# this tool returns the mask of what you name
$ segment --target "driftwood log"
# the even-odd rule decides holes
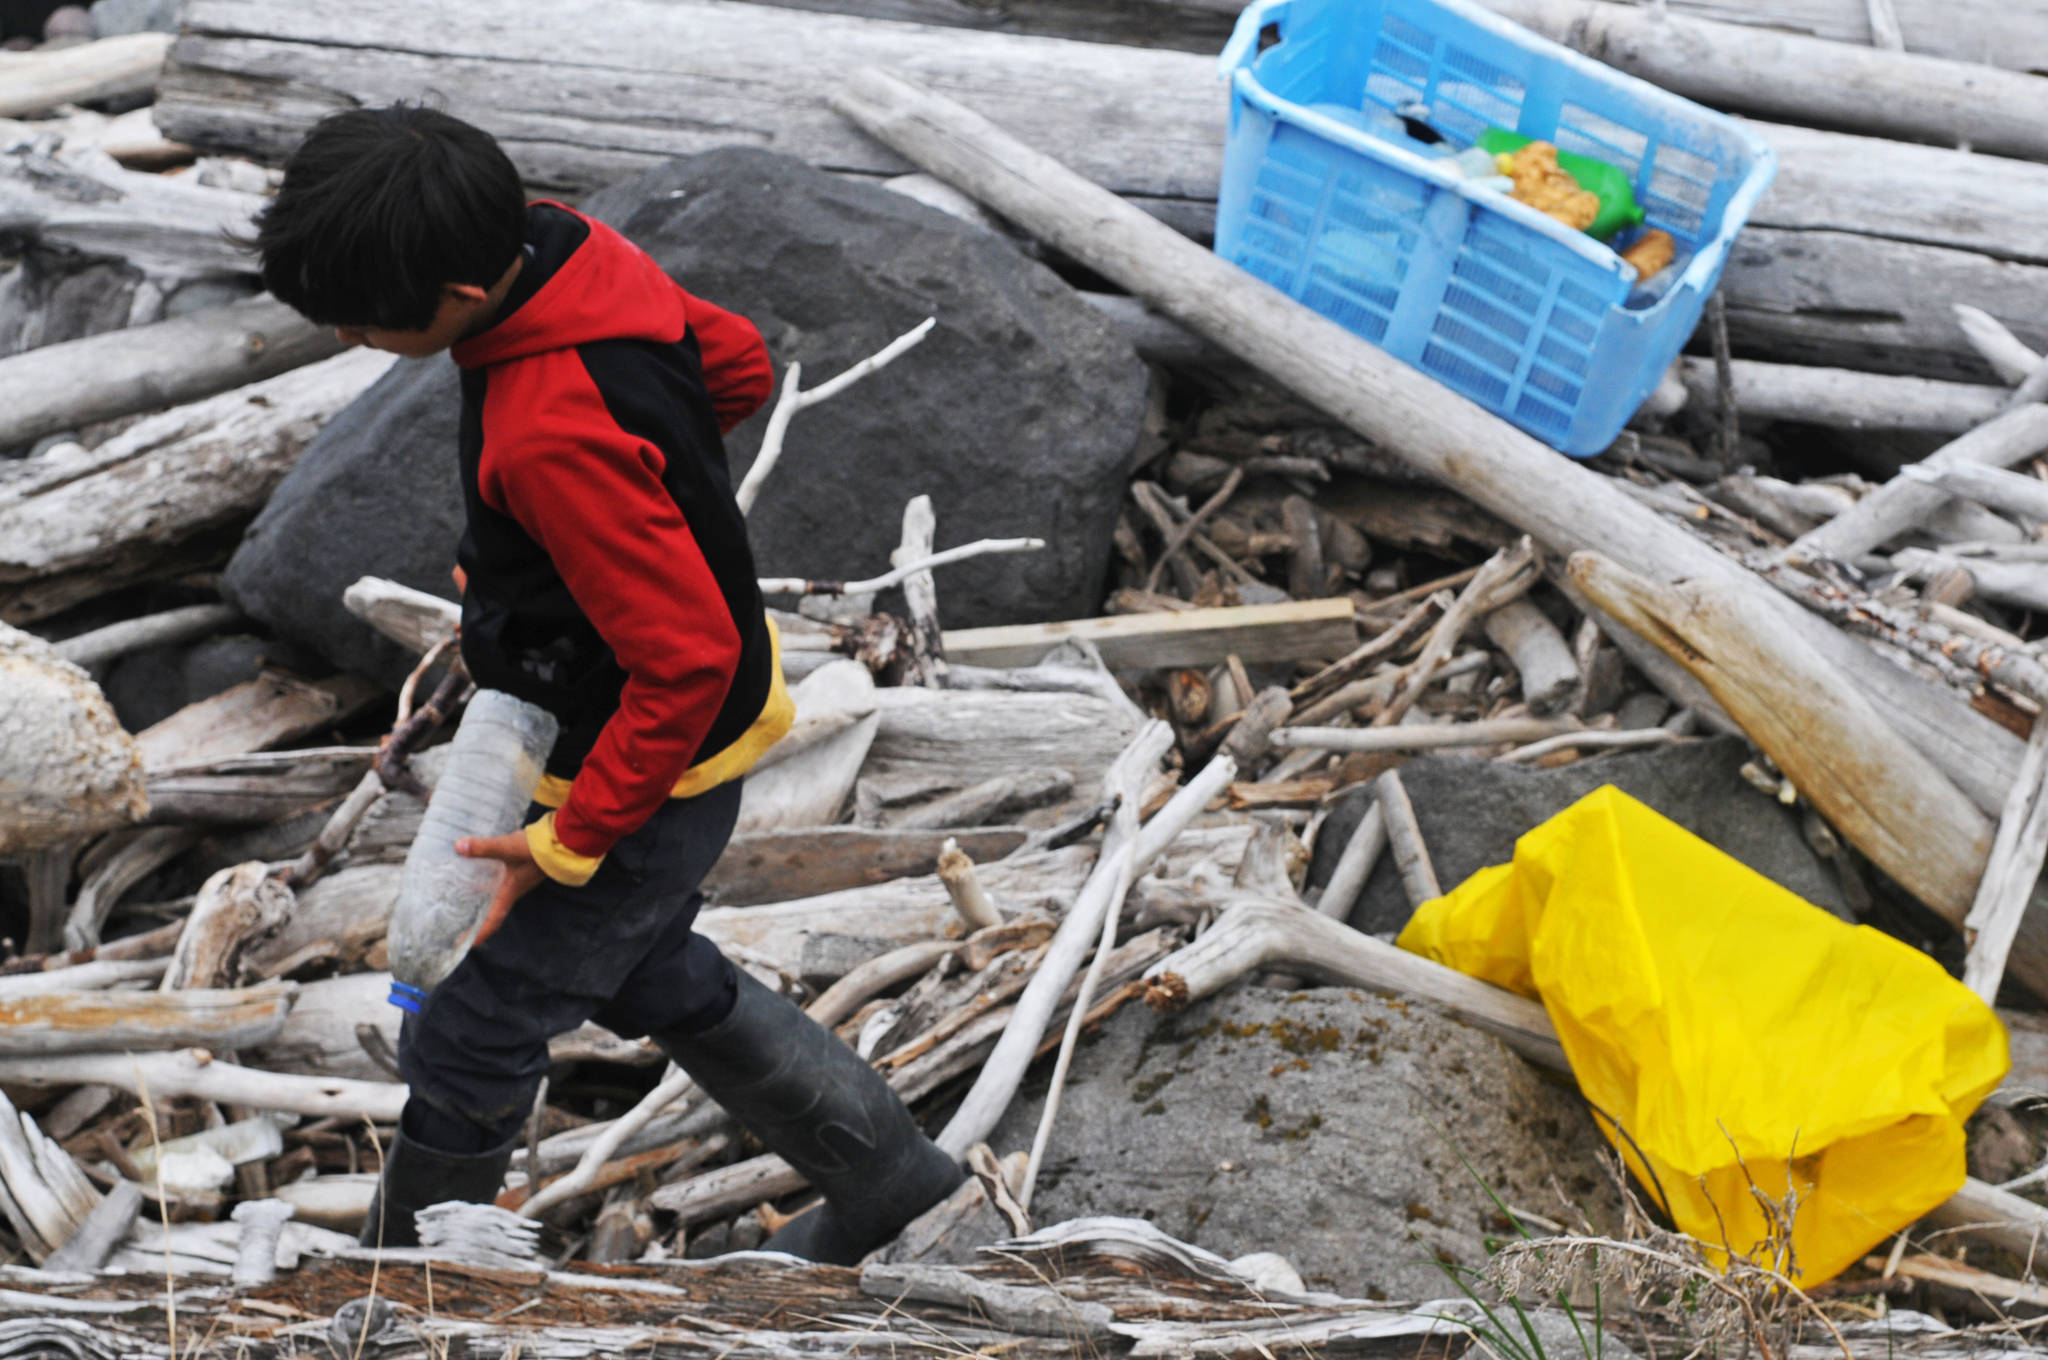
[[[1573,580],[1597,605],[1685,665],[1840,832],[1929,907],[1959,927],[1971,908],[1992,844],[1993,825],[1938,769],[1888,726],[1883,715],[1796,636],[1755,627],[1740,596],[1709,580],[1688,580],[1671,587],[1648,581],[1593,553],[1579,553],[1569,563]],[[2048,993],[2048,916],[2022,922],[2013,957],[2013,973],[2034,988]]]
[[[133,738],[122,729],[105,697],[81,668],[60,658],[48,642],[0,622],[0,749],[6,753],[0,764],[0,854],[17,855],[135,822],[148,812],[141,753]]]
[[[228,1049],[264,1042],[282,1027],[297,985],[272,982],[245,989],[193,989],[171,992],[52,992],[0,1002],[0,1057],[39,1057],[52,1054],[104,1054],[181,1048],[200,1043]]]
[[[0,1081],[26,1086],[66,1088],[82,1084],[107,1085],[158,1100],[185,1097],[314,1116],[395,1123],[406,1099],[406,1088],[400,1084],[308,1077],[269,1072],[218,1059],[206,1049],[125,1054],[76,1052],[53,1056],[0,1056]]]
[[[181,544],[205,530],[229,523],[258,509],[329,416],[360,394],[391,362],[390,356],[362,349],[149,418],[91,450],[68,459],[38,458],[16,466],[0,485],[0,618],[17,623],[38,619],[105,592],[148,577],[176,559]]]
[[[1878,430],[1923,430],[1960,435],[1999,415],[2008,394],[1997,386],[1863,372],[1849,369],[1802,366],[1738,359],[1731,362],[1736,409],[1744,418],[1793,421],[1840,428]],[[1685,357],[1678,367],[1690,406],[1710,411],[1718,399],[1718,380],[1712,359]]]
[[[1439,385],[1199,247],[963,108],[879,72],[865,71],[839,96],[839,106],[863,127],[1020,225],[1130,289],[1152,306],[1274,375],[1300,395],[1381,446],[1562,553],[1595,546],[1631,569],[1662,579],[1693,578],[1717,583],[1739,595],[1758,629],[1783,628],[1819,652],[1985,811],[1999,808],[2018,766],[2022,744],[1951,691],[1893,665],[1824,621],[1805,615],[1753,575],[1627,495],[1610,480],[1565,460],[1519,431],[1461,401],[1446,401]]]
[[[528,180],[574,191],[590,189],[668,158],[741,137],[843,171],[893,177],[909,166],[831,119],[820,95],[842,71],[869,61],[917,74],[1094,180],[1199,235],[1212,227],[1226,97],[1207,56],[1001,34],[943,30],[841,14],[798,13],[770,6],[627,0],[565,33],[539,12],[480,29],[450,0],[420,6],[389,0],[325,10],[275,0],[197,0],[167,69],[158,117],[168,136],[280,158],[320,110],[343,104],[381,104],[431,85],[504,140]],[[2048,169],[2026,162],[1946,155],[1932,149],[1791,128],[1782,142],[1780,181],[1761,205],[1727,272],[1731,334],[1755,354],[1962,379],[1982,371],[1946,312],[1951,300],[1974,302],[2038,337],[2048,308],[2048,267],[2037,226]],[[1930,238],[1926,208],[1948,202],[1935,219],[1956,236]]]
[[[331,329],[316,327],[273,298],[263,297],[230,306],[30,350],[0,360],[0,448],[98,421],[202,399],[227,390],[266,379],[337,353],[342,348]]]
[[[172,38],[165,34],[150,32],[115,36],[66,48],[10,58],[0,69],[0,118],[17,118],[45,113],[59,105],[146,94],[153,90]]]
[[[1910,140],[1966,145],[1991,154],[2048,159],[2048,93],[2037,76],[1961,61],[1815,38],[1595,0],[1485,0],[1489,8],[1535,31],[1645,80],[1715,107]]]
[[[105,155],[47,156],[30,150],[0,156],[0,229],[43,246],[78,252],[85,257],[123,260],[160,285],[199,277],[254,274],[253,258],[236,241],[250,230],[252,216],[264,205],[260,195],[203,184],[194,179],[127,170]]]

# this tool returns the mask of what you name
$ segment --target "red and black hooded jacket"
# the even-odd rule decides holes
[[[555,203],[529,207],[526,258],[497,322],[452,350],[462,372],[461,465],[468,521],[458,555],[466,576],[461,650],[474,681],[546,707],[562,726],[536,800],[554,810],[526,830],[538,865],[555,881],[586,882],[610,848],[669,798],[693,795],[743,774],[788,728],[793,716],[721,438],[765,402],[773,383],[765,347],[754,325],[685,292],[647,255],[611,229]]]

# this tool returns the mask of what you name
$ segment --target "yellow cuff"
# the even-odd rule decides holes
[[[569,849],[558,838],[555,831],[555,813],[551,811],[525,828],[525,835],[535,863],[549,879],[567,886],[581,886],[589,881],[602,863],[604,856],[586,856]]]

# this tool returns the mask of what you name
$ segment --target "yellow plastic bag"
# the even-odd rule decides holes
[[[1990,1008],[1925,955],[1874,930],[1843,924],[1609,785],[1521,837],[1511,864],[1489,868],[1419,909],[1397,941],[1403,948],[1542,1002],[1605,1132],[1650,1194],[1664,1198],[1675,1224],[1714,1250],[1726,1246],[1761,1263],[1769,1226],[1749,1187],[1779,1201],[1795,1190],[1799,1202],[1791,1237],[1800,1282],[1825,1281],[1954,1193],[1965,1179],[1963,1122],[2008,1071],[2006,1034]]]

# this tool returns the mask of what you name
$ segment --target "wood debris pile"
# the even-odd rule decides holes
[[[0,61],[0,208],[15,267],[1,281],[0,493],[0,847],[17,935],[0,977],[0,1231],[11,1250],[0,1354],[178,1354],[172,1328],[238,1338],[239,1353],[612,1353],[863,1354],[903,1342],[1021,1354],[1268,1354],[1285,1342],[1351,1353],[1462,1351],[1468,1334],[1442,1318],[1305,1293],[1123,1221],[1031,1229],[1027,1208],[1042,1149],[999,1159],[984,1146],[1031,1066],[1129,1002],[1184,1006],[1251,974],[1419,996],[1566,1072],[1542,1008],[1410,956],[1346,923],[1376,862],[1390,855],[1412,904],[1443,891],[1398,771],[1424,752],[1549,767],[1737,731],[1755,744],[1754,781],[1802,812],[1858,917],[1908,929],[2026,1033],[2048,988],[2048,919],[2032,904],[2048,840],[2040,611],[2048,606],[2048,262],[2044,126],[1945,96],[1980,46],[2019,69],[1969,68],[2030,109],[2048,105],[1999,13],[1900,5],[1907,50],[1865,51],[1818,0],[1802,48],[1741,25],[1779,7],[1673,2],[1668,35],[1631,7],[1516,0],[1495,7],[1706,101],[1767,117],[1785,172],[1758,212],[1700,341],[1612,449],[1583,465],[1561,458],[1219,262],[1195,242],[1213,211],[1222,107],[1208,67],[1219,11],[1205,2],[1018,5],[1008,34],[947,3],[794,5],[630,0],[571,33],[533,5],[475,26],[457,0],[312,9],[275,0],[188,0],[151,121],[57,106],[149,88],[166,44]],[[1103,615],[1064,623],[942,630],[944,565],[929,499],[907,505],[894,571],[862,581],[773,581],[798,727],[748,781],[738,836],[710,879],[700,929],[868,1056],[977,1175],[861,1272],[696,1255],[751,1248],[804,1201],[802,1182],[640,1044],[589,1027],[563,1037],[500,1206],[545,1238],[370,1258],[351,1247],[401,1104],[384,934],[448,728],[468,693],[447,601],[367,577],[345,605],[420,658],[398,696],[355,676],[276,666],[129,734],[92,680],[120,657],[241,627],[212,591],[233,541],[322,425],[386,369],[260,297],[235,245],[283,153],[319,109],[417,94],[427,84],[506,141],[532,184],[569,193],[743,133],[850,174],[944,179],[1074,278],[1155,367],[1160,400],[1115,538]],[[2048,1209],[1976,1179],[1933,1218],[2018,1277]],[[2033,1302],[2031,1282],[1901,1251],[1870,1289]],[[1740,55],[1749,80],[1711,87],[1659,45],[1687,37]],[[1312,885],[1307,856],[1337,802],[1364,787],[1369,809]],[[609,67],[634,120],[577,92],[592,64]],[[807,397],[790,383],[744,504]],[[1894,97],[1858,96],[1849,76],[1876,61]],[[961,105],[872,69],[916,69]],[[1934,1331],[1924,1354],[1969,1349]]]

